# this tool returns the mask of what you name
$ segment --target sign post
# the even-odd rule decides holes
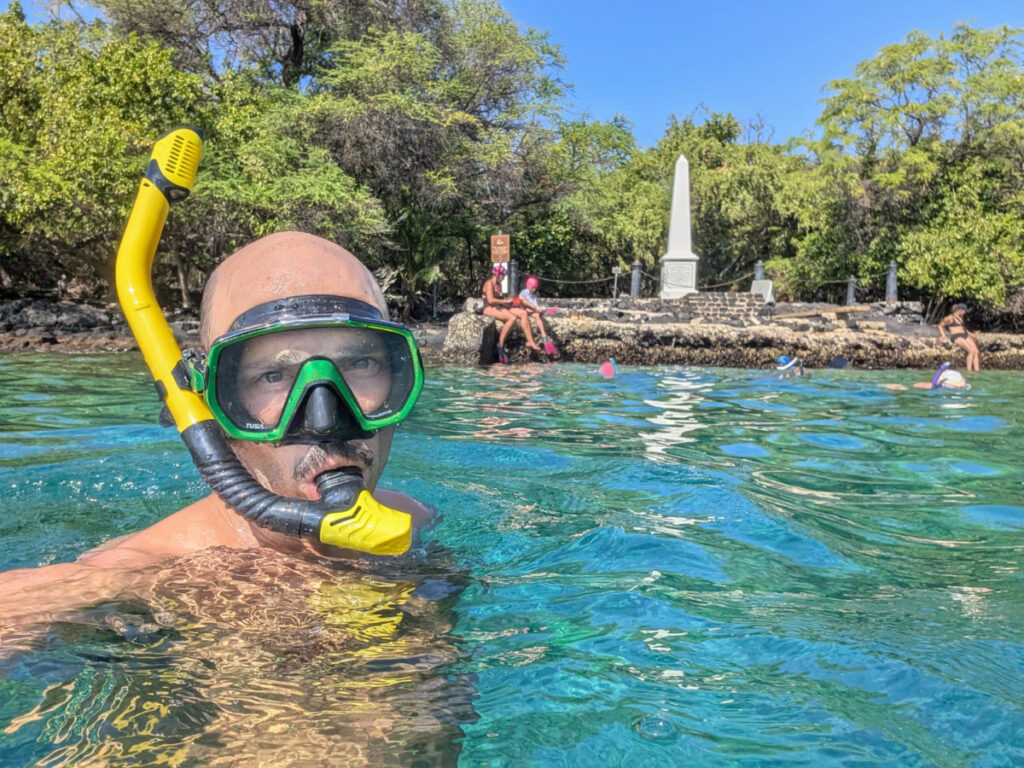
[[[490,239],[490,249],[492,266],[499,264],[503,265],[507,271],[509,266],[511,247],[511,236],[500,233],[496,235],[492,235]],[[506,277],[501,280],[502,291],[507,293],[509,289],[508,276],[506,273]]]

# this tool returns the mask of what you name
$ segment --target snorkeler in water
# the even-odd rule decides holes
[[[972,387],[964,378],[962,374],[951,368],[950,362],[944,362],[936,372],[931,381],[914,383],[912,388],[934,390],[939,389],[968,390]],[[906,386],[899,384],[884,384],[885,388],[897,390],[907,390]]]
[[[780,378],[787,378],[793,376],[804,376],[806,373],[802,359],[798,356],[791,357],[786,355],[781,355],[777,360],[777,365],[776,370],[780,372]]]
[[[410,548],[413,530],[430,518],[433,510],[403,493],[378,488],[396,425],[410,414],[423,385],[423,369],[412,331],[388,319],[384,295],[372,274],[351,252],[314,235],[286,231],[261,238],[228,257],[208,278],[201,305],[200,348],[182,354],[153,295],[150,270],[168,204],[189,194],[161,169],[159,150],[170,141],[178,157],[198,157],[198,147],[189,155],[178,146],[189,129],[178,129],[159,141],[125,231],[117,261],[118,295],[158,389],[203,478],[215,492],[147,528],[84,553],[77,561],[6,573],[0,583],[0,631],[6,618],[113,597],[145,567],[217,546],[277,552],[304,558],[350,558],[354,551],[385,555],[400,554]]]

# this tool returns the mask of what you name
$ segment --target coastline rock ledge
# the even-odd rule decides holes
[[[547,305],[558,309],[556,314],[543,317],[551,339],[559,349],[561,361],[598,364],[609,358],[626,365],[685,365],[756,368],[773,367],[778,355],[799,355],[808,367],[824,367],[839,354],[847,358],[854,367],[871,369],[898,368],[934,369],[949,359],[955,367],[964,367],[965,351],[941,339],[935,327],[924,323],[918,302],[864,305],[854,309],[824,305],[778,305],[772,314],[750,312],[748,302],[738,302],[731,312],[728,304],[696,316],[686,300],[634,299],[564,299]],[[500,325],[492,318],[477,313],[479,299],[469,299],[463,311],[451,316],[440,356],[443,363],[466,366],[487,365],[497,361],[496,346]],[[978,340],[984,369],[1024,370],[1024,335],[981,332]],[[511,363],[522,363],[544,359],[527,349],[519,325],[512,329],[505,344]],[[777,317],[788,314],[805,314],[800,318]]]

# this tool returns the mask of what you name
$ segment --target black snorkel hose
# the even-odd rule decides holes
[[[363,488],[362,476],[357,468],[343,468],[322,473],[315,480],[321,499],[317,502],[279,496],[266,489],[255,480],[237,458],[226,442],[223,431],[216,422],[206,421],[188,427],[181,435],[200,474],[213,491],[230,507],[255,525],[274,532],[320,541],[320,526],[326,516],[335,510],[350,510]]]
[[[185,199],[191,191],[202,150],[201,132],[193,128],[178,128],[164,135],[156,142],[119,247],[116,265],[117,294],[126,318],[153,377],[158,392],[168,409],[204,481],[231,508],[260,528],[329,545],[375,554],[397,555],[407,551],[411,544],[411,516],[377,502],[365,488],[360,470],[353,468],[330,470],[315,479],[321,498],[315,501],[280,496],[260,485],[236,457],[206,402],[190,388],[181,352],[157,302],[150,280],[153,260],[171,203]]]

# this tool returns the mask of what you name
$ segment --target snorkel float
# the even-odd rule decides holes
[[[316,501],[279,496],[260,485],[241,464],[229,446],[224,433],[204,399],[191,389],[189,370],[153,292],[151,277],[153,260],[171,204],[186,198],[192,189],[202,151],[202,136],[195,128],[178,128],[162,136],[155,144],[120,243],[116,263],[116,285],[119,302],[157,388],[203,479],[227,505],[247,520],[268,530],[315,541],[328,545],[379,555],[399,555],[411,547],[411,516],[377,502],[368,491],[357,468],[343,468],[322,473],[315,480],[321,498]]]

